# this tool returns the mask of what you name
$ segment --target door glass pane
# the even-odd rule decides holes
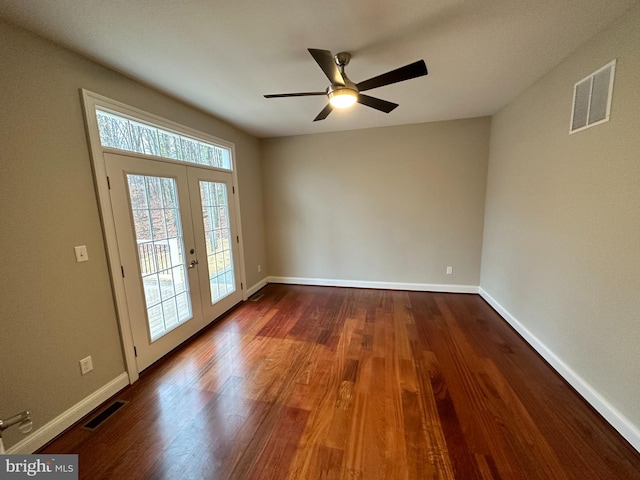
[[[176,181],[172,178],[137,175],[127,175],[132,214],[145,299],[151,341],[156,340],[171,330],[192,317],[192,309],[190,300],[182,230],[178,202]]]
[[[213,304],[236,290],[233,262],[233,257],[231,252],[232,244],[229,216],[229,210],[226,184],[206,181],[199,181],[205,236],[207,260],[211,298],[211,303]]]

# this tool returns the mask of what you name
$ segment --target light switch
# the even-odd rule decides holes
[[[75,251],[76,260],[78,263],[88,261],[88,256],[87,247],[84,245],[80,246],[78,246],[74,247]]]

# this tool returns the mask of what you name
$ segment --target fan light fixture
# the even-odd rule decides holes
[[[398,104],[367,95],[361,92],[423,76],[428,74],[425,62],[421,60],[371,78],[356,84],[349,79],[345,73],[345,67],[349,64],[351,57],[350,52],[341,52],[334,55],[329,50],[313,49],[309,48],[309,52],[330,82],[325,91],[272,94],[263,95],[267,98],[299,97],[312,96],[328,96],[329,102],[313,121],[324,120],[331,112],[335,108],[345,109],[357,102],[363,105],[385,113],[389,113],[396,108]]]
[[[356,103],[358,97],[358,93],[352,89],[346,88],[338,88],[328,93],[330,103],[333,107],[338,108],[347,108],[351,106]]]

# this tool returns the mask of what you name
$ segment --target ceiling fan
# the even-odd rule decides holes
[[[329,102],[325,108],[315,117],[314,121],[324,120],[334,108],[347,108],[356,102],[383,112],[388,113],[399,106],[397,104],[363,94],[361,92],[422,76],[429,74],[424,60],[418,61],[355,84],[347,76],[344,71],[351,58],[351,54],[347,52],[340,52],[334,56],[330,51],[318,49],[307,49],[331,83],[324,92],[306,92],[263,95],[267,98],[273,98],[311,96],[327,95]]]

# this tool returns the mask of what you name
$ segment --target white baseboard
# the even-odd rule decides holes
[[[488,293],[484,289],[479,288],[479,295],[506,320],[568,383],[626,439],[634,448],[640,452],[640,429],[631,422],[620,412],[614,407],[588,383],[577,373],[566,364],[551,350],[533,334]]]
[[[265,277],[247,290],[246,294],[248,298],[249,297],[261,289],[269,283],[268,278],[270,277]]]
[[[7,454],[31,454],[53,439],[104,402],[124,388],[129,385],[129,375],[125,372],[120,375],[60,415],[36,430],[7,450]]]
[[[478,286],[449,284],[432,284],[410,283],[381,282],[354,280],[327,279],[295,277],[285,277],[271,276],[267,278],[268,283],[294,284],[303,285],[326,286],[360,288],[399,290],[441,292],[446,293],[472,293],[476,294],[480,291]]]

